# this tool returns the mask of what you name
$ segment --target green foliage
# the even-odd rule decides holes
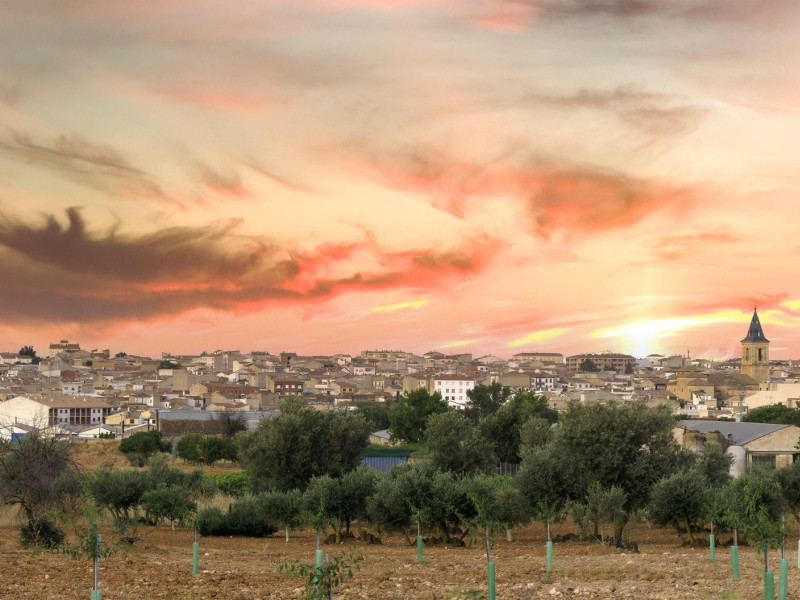
[[[786,504],[787,509],[800,523],[800,462],[795,462],[777,471],[778,478],[781,488],[782,494]]]
[[[529,504],[531,514],[536,521],[548,525],[559,522],[563,517],[566,510],[567,494],[568,489],[563,468],[563,458],[556,455],[549,445],[548,447],[534,449],[527,453],[520,470],[515,479],[515,483],[527,499]]]
[[[692,529],[703,523],[708,513],[709,505],[713,498],[712,489],[701,472],[696,468],[680,471],[656,483],[652,490],[649,508],[649,513],[655,523],[659,525],[673,524],[687,534],[688,541],[693,544],[695,542]]]
[[[98,439],[116,439],[116,434],[113,432],[102,432],[98,435]]]
[[[534,393],[519,391],[493,414],[486,417],[480,424],[480,429],[486,439],[490,441],[496,449],[500,460],[511,463],[521,463],[521,439],[523,426],[530,418],[540,418],[546,420],[550,425],[558,420],[558,413],[550,407],[546,396],[538,396]]]
[[[188,488],[178,485],[159,484],[159,486],[144,493],[141,499],[141,505],[145,512],[146,519],[149,523],[156,524],[163,519],[169,520],[173,530],[176,522],[187,519],[190,514],[195,512],[197,507]]]
[[[228,460],[234,463],[238,458],[238,447],[234,438],[208,435],[186,434],[176,444],[176,451],[179,457],[193,464],[199,464],[212,465],[221,460]]]
[[[252,477],[253,486],[256,491],[272,489],[281,490],[304,489],[312,477],[323,475],[339,476],[357,466],[367,445],[370,429],[361,416],[339,411],[320,411],[310,408],[303,408],[292,414],[282,413],[271,419],[261,421],[256,429],[245,437],[243,449],[243,464]]]
[[[750,410],[742,418],[742,422],[754,422],[759,423],[782,424],[800,426],[800,409],[796,408],[791,408],[783,404],[773,404],[763,406]]]
[[[87,475],[85,481],[87,494],[93,499],[97,506],[108,509],[117,523],[131,518],[135,509],[139,504],[143,495],[148,490],[146,473],[138,470],[121,470],[113,468],[105,463],[92,473]]]
[[[399,399],[397,404],[390,410],[389,417],[392,440],[402,440],[412,443],[419,443],[423,438],[428,418],[434,414],[443,413],[448,410],[448,405],[438,392],[431,394],[424,388],[419,388],[405,394]]]
[[[431,415],[427,423],[425,437],[432,465],[438,469],[463,474],[486,470],[496,462],[493,446],[480,433],[477,427],[460,411],[451,411]]]
[[[722,486],[731,480],[730,469],[733,462],[733,455],[725,453],[721,445],[715,442],[706,442],[701,453],[699,454],[697,462],[697,470],[703,478],[710,486],[715,487]]]
[[[728,527],[738,527],[750,540],[756,540],[762,549],[766,543],[776,547],[781,543],[780,525],[785,505],[777,472],[773,469],[751,469],[730,482],[725,520]]]
[[[22,547],[37,547],[51,549],[58,547],[64,541],[65,533],[49,517],[37,517],[30,520],[20,528],[20,539]]]
[[[85,487],[87,494],[98,507],[108,509],[117,523],[128,522],[134,518],[137,507],[144,503],[144,497],[150,492],[164,488],[171,490],[174,495],[180,495],[192,499],[213,494],[215,490],[213,484],[197,470],[189,474],[168,465],[163,457],[155,457],[146,471],[116,469],[107,464],[102,465],[94,472],[85,477]],[[159,496],[151,494],[148,506],[153,507],[159,503],[164,504],[167,500],[159,500]],[[156,519],[163,517],[173,519],[165,514],[160,514]],[[156,508],[154,514],[159,513]]]
[[[337,544],[342,538],[343,534],[348,533],[352,522],[366,514],[367,500],[374,491],[378,473],[373,469],[362,466],[335,479],[325,475],[313,478],[303,496],[303,503],[309,522],[316,531],[321,532],[328,526],[332,527]]]
[[[546,446],[553,439],[553,429],[551,421],[542,417],[532,416],[521,426],[519,437],[519,450],[520,458],[523,458],[528,451]]]
[[[362,416],[369,425],[372,431],[384,430],[390,427],[389,415],[390,405],[385,402],[380,403],[366,402],[357,404],[354,412]]]
[[[357,549],[351,548],[348,553],[342,552],[341,556],[333,557],[330,562],[318,567],[312,564],[303,563],[290,559],[283,561],[279,561],[279,571],[286,577],[295,577],[304,580],[305,584],[299,600],[322,600],[332,597],[333,593],[343,584],[353,578],[355,570],[360,570],[361,564],[367,557]]]
[[[504,405],[511,394],[511,389],[507,386],[502,386],[499,382],[495,382],[489,385],[481,384],[475,386],[472,390],[468,390],[467,394],[469,401],[464,409],[464,414],[476,424],[476,425],[489,416],[493,415]]]
[[[252,482],[250,474],[245,471],[240,472],[226,473],[215,475],[205,475],[205,478],[212,483],[220,491],[229,495],[239,497],[249,494],[251,492]]]
[[[165,370],[173,370],[180,369],[181,365],[166,359],[159,362],[158,369],[160,370],[164,369]]]
[[[605,532],[607,527],[613,527],[616,522],[624,517],[625,492],[619,487],[613,486],[607,489],[602,487],[599,482],[593,482],[588,488],[583,502],[571,502],[569,508],[570,515],[578,528],[582,539],[591,536],[600,538],[601,543],[605,542],[606,537]]]
[[[609,403],[605,404],[574,404],[562,415],[552,441],[547,447],[565,486],[564,492],[569,499],[580,501],[591,483],[597,481],[603,488],[620,487],[626,495],[624,507],[626,515],[645,506],[649,500],[650,490],[656,482],[676,471],[685,459],[685,455],[680,452],[672,434],[673,420],[669,410],[665,408],[651,409],[640,402],[631,406]],[[615,538],[620,540],[626,520],[622,519],[616,525]],[[523,470],[528,457],[523,462]]]
[[[161,431],[153,429],[149,431],[144,431],[135,433],[127,438],[121,440],[119,450],[124,453],[135,457],[144,457],[145,461],[152,455],[159,452],[171,452],[171,443],[163,441]]]
[[[236,500],[231,504],[227,513],[223,513],[215,507],[207,508],[199,511],[196,522],[199,534],[209,536],[238,536],[261,537],[271,535],[278,529],[274,516],[268,513],[266,504],[260,496],[247,496]]]
[[[304,523],[305,515],[303,511],[303,498],[302,493],[298,490],[289,490],[291,491],[267,492],[260,495],[259,500],[267,514],[271,516],[275,523],[286,529],[299,527]]]
[[[582,360],[579,366],[579,372],[590,372],[592,373],[601,371],[600,369],[592,359],[588,358]]]

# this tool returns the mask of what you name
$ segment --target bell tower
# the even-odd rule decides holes
[[[757,307],[754,311],[748,331],[747,336],[741,340],[742,350],[741,373],[749,376],[759,384],[770,379],[769,353],[769,341],[764,335],[757,312]]]

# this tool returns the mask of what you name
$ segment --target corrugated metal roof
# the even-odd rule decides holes
[[[400,464],[405,464],[408,460],[408,456],[367,456],[362,459],[361,464],[371,467],[381,472],[387,472],[394,466]]]
[[[735,445],[742,445],[759,438],[789,426],[790,425],[757,423],[716,421],[708,420],[685,420],[680,422],[677,426],[691,431],[699,432],[705,434],[716,431],[720,432],[726,439],[731,439]]]

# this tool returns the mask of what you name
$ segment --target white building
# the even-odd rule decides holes
[[[443,398],[452,406],[464,408],[468,401],[467,391],[474,389],[475,385],[474,379],[465,376],[451,375],[440,375],[434,377],[434,392],[439,392]]]
[[[84,425],[103,424],[105,417],[113,412],[113,407],[105,400],[99,397],[41,396],[17,396],[0,403],[0,424],[10,424],[19,423],[33,427],[42,428],[55,425]]]
[[[744,403],[749,410],[763,406],[773,404],[783,404],[791,408],[800,406],[800,382],[771,382],[761,384],[761,389],[757,392],[745,398]]]

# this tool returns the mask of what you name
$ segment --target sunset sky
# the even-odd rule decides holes
[[[737,356],[755,303],[775,358],[800,358],[800,1],[770,0],[141,0],[131,1],[0,2],[0,351],[31,344],[43,355],[49,342],[67,338],[85,347],[154,355],[227,349],[335,353],[377,348],[507,355],[522,351],[680,353],[716,357]]]

